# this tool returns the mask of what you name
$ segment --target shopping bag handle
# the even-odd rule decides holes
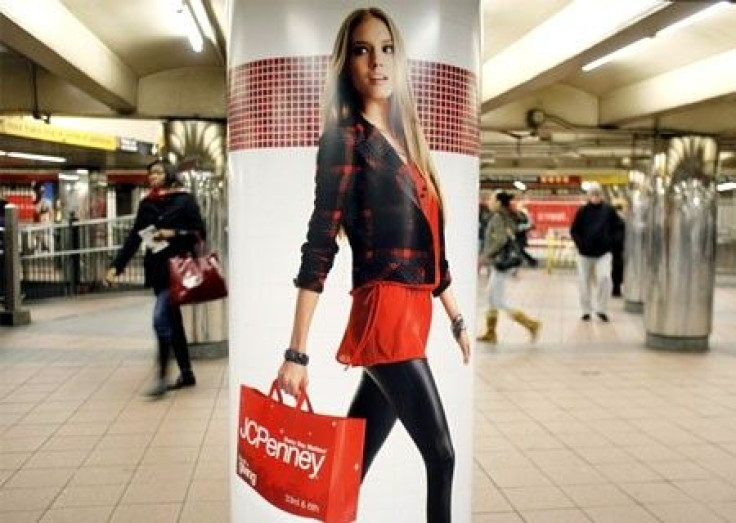
[[[305,404],[309,413],[315,413],[308,395],[305,389],[302,389],[296,400],[295,408],[301,410]],[[278,384],[278,380],[276,378],[272,383],[269,394],[270,398],[278,400],[280,403],[284,404],[283,394]]]

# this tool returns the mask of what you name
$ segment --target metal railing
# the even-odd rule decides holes
[[[102,283],[108,266],[133,225],[134,215],[129,215],[110,219],[71,220],[66,223],[25,225],[20,230],[21,291],[26,299],[67,296],[108,290]],[[140,288],[144,281],[142,257],[140,250],[129,263],[124,273],[118,279],[117,291],[121,287]]]

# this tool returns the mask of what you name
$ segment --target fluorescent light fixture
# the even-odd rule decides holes
[[[191,7],[187,1],[184,1],[182,8],[183,21],[186,33],[186,35],[193,50],[198,53],[202,52],[203,48],[203,38],[197,23],[194,18],[194,15]]]
[[[13,158],[25,159],[39,161],[57,163],[64,163],[67,161],[66,158],[54,156],[33,154],[29,153],[15,152],[7,152],[6,155]]]
[[[708,17],[729,7],[730,2],[726,1],[721,1],[712,5],[711,5],[704,9],[669,26],[662,29],[656,33],[656,36],[663,36],[671,33],[700,21]]]
[[[210,40],[214,42],[215,36],[212,28],[201,0],[188,0],[187,3],[193,15],[197,25],[202,35]]]
[[[582,67],[583,71],[588,72],[593,70],[607,63],[629,55],[652,40],[652,37],[645,37],[613,52],[589,63]]]
[[[65,181],[71,181],[75,182],[79,180],[79,176],[75,174],[61,173],[60,172],[58,176],[60,180]]]
[[[736,182],[731,181],[729,182],[724,182],[717,185],[717,191],[719,192],[723,192],[727,191],[736,190]]]
[[[517,180],[513,182],[513,186],[517,189],[521,191],[525,191],[526,189],[526,185],[522,182],[518,180]]]
[[[85,174],[85,175],[89,173],[90,172],[86,169],[76,169],[76,173],[79,174]]]

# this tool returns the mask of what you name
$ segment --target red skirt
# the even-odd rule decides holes
[[[342,364],[354,366],[370,366],[385,363],[390,363],[426,357],[426,345],[432,316],[431,289],[424,287],[415,287],[387,282],[381,282],[356,289],[352,292],[353,302],[347,328],[337,354],[337,360]]]

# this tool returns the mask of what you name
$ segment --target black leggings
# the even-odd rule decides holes
[[[449,523],[451,519],[451,501],[454,466],[454,452],[444,411],[430,368],[424,358],[403,362],[373,366],[366,368],[349,410],[349,417],[366,418],[366,430],[363,463],[364,478],[372,462],[398,418],[405,427],[421,454],[425,464],[427,477],[427,523]]]

